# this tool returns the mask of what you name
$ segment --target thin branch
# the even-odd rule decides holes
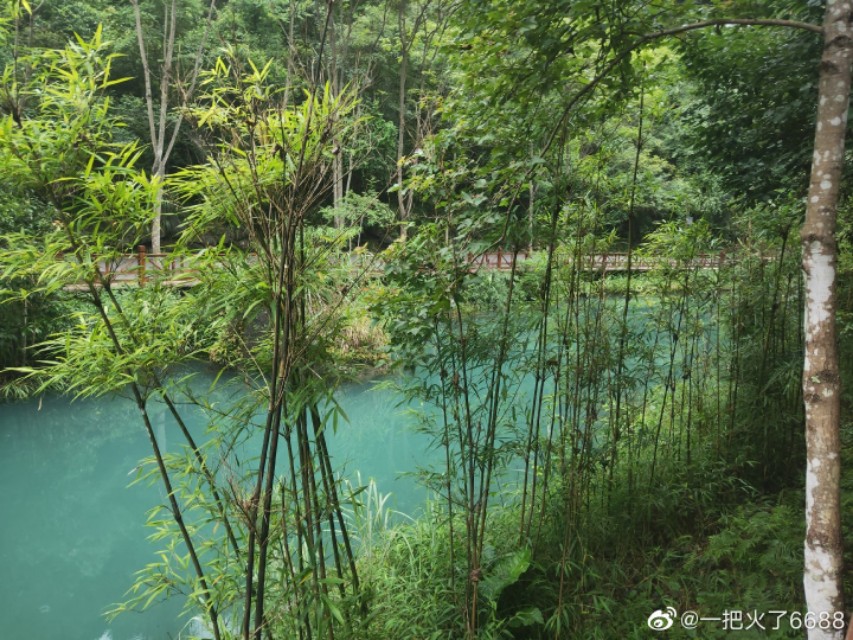
[[[208,38],[210,32],[214,14],[216,10],[216,0],[211,0],[207,15],[205,29],[195,55],[192,72],[191,71],[189,86],[186,91],[181,91],[182,104],[187,105],[191,100],[197,86]],[[163,153],[164,161],[170,157],[183,121],[184,114],[183,109],[178,109],[177,118],[172,130],[172,134],[168,144]]]
[[[169,92],[172,74],[177,24],[177,0],[172,0],[171,5],[165,8],[164,19],[164,41],[165,49],[163,62],[161,68],[159,119],[159,128],[157,140],[151,140],[155,147],[155,161],[158,166],[157,174],[164,175],[166,159],[163,154],[164,143],[166,136],[169,101]]]
[[[773,26],[800,29],[816,33],[823,34],[822,26],[800,21],[781,19],[722,18],[707,20],[680,26],[646,35],[644,39],[649,40],[678,34],[711,26],[741,25],[746,26]]]
[[[714,26],[740,25],[747,26],[770,26],[800,29],[823,35],[823,28],[817,25],[798,21],[779,19],[720,18],[702,21],[662,30],[641,36],[637,40],[615,56],[592,80],[575,94],[565,107],[546,143],[543,153],[550,148],[559,130],[561,129],[573,108],[584,98],[596,88],[601,81],[609,75],[611,71],[637,49],[652,41]]]
[[[153,98],[150,78],[151,78],[150,68],[148,60],[148,56],[144,41],[140,10],[138,0],[131,0],[134,12],[137,38],[143,70],[145,89],[145,96],[150,136],[153,145],[155,143],[157,130],[155,124],[153,105]]]

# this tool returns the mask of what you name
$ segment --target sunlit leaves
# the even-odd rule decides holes
[[[305,94],[299,104],[282,104],[278,91],[267,80],[270,63],[261,68],[251,65],[251,72],[232,79],[235,68],[221,59],[206,80],[210,89],[190,115],[219,141],[208,164],[184,169],[176,175],[175,189],[185,199],[193,202],[186,238],[212,228],[222,229],[222,224],[255,229],[269,241],[285,216],[304,216],[316,206],[328,186],[326,179],[338,141],[345,140],[360,120],[353,112],[357,103],[353,90],[349,89],[334,95],[328,85],[318,92]]]
[[[111,150],[112,131],[118,125],[109,113],[109,102],[104,93],[105,88],[121,81],[109,78],[109,69],[114,56],[106,53],[99,28],[89,41],[79,37],[64,49],[35,51],[26,58],[33,71],[31,78],[17,88],[19,104],[26,107],[11,111],[0,118],[0,164],[7,179],[13,180],[20,188],[28,188],[38,193],[55,207],[62,209],[65,201],[76,189],[70,182],[93,176],[95,165],[99,163],[133,165],[126,149]],[[112,159],[96,155],[115,153]]]

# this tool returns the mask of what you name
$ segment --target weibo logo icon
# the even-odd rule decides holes
[[[675,618],[677,614],[676,609],[672,607],[668,607],[665,609],[658,609],[651,613],[647,621],[647,624],[650,629],[657,631],[664,631],[669,629],[673,626]]]

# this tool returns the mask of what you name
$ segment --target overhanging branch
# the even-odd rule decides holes
[[[751,26],[773,26],[800,29],[822,34],[823,30],[822,26],[800,21],[781,19],[721,18],[697,22],[679,26],[645,35],[642,39],[649,40],[678,34],[711,26],[732,26],[736,25]]]
[[[765,26],[791,28],[804,30],[823,35],[823,28],[818,25],[793,20],[777,19],[723,18],[706,20],[687,24],[642,35],[636,41],[620,52],[587,84],[572,97],[564,108],[562,113],[556,125],[549,136],[542,153],[546,152],[554,142],[557,133],[565,123],[573,108],[584,98],[593,91],[598,84],[609,75],[611,71],[635,51],[652,41],[710,27],[739,25],[744,26]]]

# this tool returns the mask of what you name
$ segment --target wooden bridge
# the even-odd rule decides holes
[[[198,270],[192,263],[192,256],[175,257],[164,254],[150,254],[144,246],[139,246],[135,254],[126,255],[110,260],[101,260],[98,264],[103,278],[116,287],[138,286],[143,287],[150,281],[156,280],[160,285],[174,287],[192,287],[199,283]],[[631,272],[647,272],[668,266],[678,269],[716,269],[732,261],[725,253],[715,254],[700,254],[687,261],[680,261],[667,257],[632,255],[630,259]],[[467,254],[472,273],[482,269],[511,270],[515,261],[521,264],[532,257],[526,250],[516,253],[499,249],[479,254]],[[627,253],[613,252],[580,257],[582,271],[603,273],[628,272],[629,258]],[[86,290],[87,284],[79,283],[65,286],[66,290]],[[373,266],[381,268],[381,263]]]
[[[635,253],[630,256],[624,252],[610,252],[580,257],[581,269],[585,271],[604,273],[619,272],[627,272],[629,268],[633,272],[646,272],[663,268],[667,266],[676,269],[716,269],[732,261],[724,252],[717,254],[698,254],[690,259],[680,261],[669,257],[639,255]],[[531,257],[527,251],[515,253],[508,251],[498,250],[477,255],[468,254],[468,260],[475,271],[481,268],[504,270],[511,270],[515,260],[521,263]]]
[[[102,277],[114,287],[144,287],[149,282],[156,279],[160,285],[172,287],[192,287],[199,283],[197,268],[191,264],[192,258],[188,256],[170,256],[166,254],[149,254],[144,246],[138,246],[136,254],[125,255],[114,259],[98,261],[98,268]],[[79,291],[86,290],[88,285],[81,283],[65,285],[66,290]]]

